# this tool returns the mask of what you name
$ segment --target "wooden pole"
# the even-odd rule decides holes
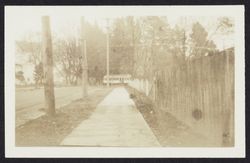
[[[82,17],[81,20],[81,39],[82,55],[83,55],[82,58],[83,59],[82,66],[82,79],[83,95],[83,99],[87,97],[88,95],[87,89],[88,85],[88,68],[87,59],[86,42],[86,37],[85,24],[84,17]]]
[[[107,68],[106,66],[107,71],[106,78],[107,76],[106,80],[107,78],[106,82],[107,80],[107,84],[108,88],[110,84],[109,77],[109,23],[107,19],[107,35],[106,39],[107,47],[107,58],[106,56],[107,62],[106,60],[107,63],[106,64]]]
[[[45,109],[47,110],[47,114],[50,116],[54,116],[55,114],[55,103],[54,90],[53,71],[53,62],[52,47],[52,43],[50,25],[50,20],[49,16],[43,16],[42,19],[42,48],[43,62],[44,80],[44,84],[45,104]]]

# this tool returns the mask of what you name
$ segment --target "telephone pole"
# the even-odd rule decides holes
[[[86,37],[85,22],[84,17],[81,17],[81,43],[82,63],[82,79],[83,95],[83,99],[87,97],[88,95],[87,89],[88,85],[88,68],[87,59],[86,42]]]
[[[106,38],[107,48],[107,58],[106,56],[107,61],[105,62],[107,62],[106,64],[107,68],[106,66],[107,71],[106,78],[108,88],[110,84],[109,77],[109,21],[107,18],[107,34]]]
[[[43,62],[44,80],[44,84],[45,104],[45,109],[47,110],[47,114],[50,116],[54,116],[55,114],[55,103],[54,90],[53,71],[53,64],[52,45],[51,33],[50,24],[50,20],[49,16],[43,16],[42,19],[42,48]]]

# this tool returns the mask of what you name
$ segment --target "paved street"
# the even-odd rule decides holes
[[[16,103],[16,127],[25,123],[30,120],[37,118],[45,113],[44,106],[44,89],[34,89],[32,90],[20,90],[16,91],[16,99],[15,105]],[[61,87],[59,88],[55,88],[55,92],[56,106],[57,109],[69,103],[73,100],[79,99],[82,95],[82,91],[81,87]],[[88,93],[92,93],[102,88],[94,87],[90,87],[88,91],[90,92]]]
[[[142,146],[155,147],[160,146],[156,138],[141,114],[136,108],[134,102],[130,98],[128,92],[122,87],[118,87],[113,90],[97,107],[95,111],[90,118],[84,121],[69,134],[61,143],[61,145],[70,145],[83,146],[111,146],[134,147],[144,147]]]

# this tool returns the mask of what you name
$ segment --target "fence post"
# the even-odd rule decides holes
[[[223,131],[222,138],[223,136],[222,145],[224,146],[228,146],[232,145],[233,141],[232,128],[234,127],[232,121],[233,123],[233,110],[234,106],[232,102],[235,99],[231,99],[231,94],[232,94],[231,90],[233,86],[233,85],[231,81],[233,78],[231,75],[230,69],[229,56],[230,54],[225,53],[225,63],[226,61],[225,70],[225,79],[224,77],[225,90],[224,105],[225,103],[223,110],[224,115],[223,120]]]

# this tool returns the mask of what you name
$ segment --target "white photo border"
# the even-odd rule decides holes
[[[201,6],[5,6],[5,64],[4,62],[5,70],[5,157],[10,158],[44,158],[115,158],[186,158],[233,158],[237,157],[240,158],[245,157],[245,58],[244,5],[232,5],[218,6],[214,5],[208,6],[205,5]],[[230,16],[234,17],[235,23],[235,147],[227,147],[215,148],[211,147],[205,148],[175,148],[171,147],[151,148],[135,148],[101,147],[15,147],[15,71],[15,53],[14,48],[15,32],[18,27],[17,19],[22,19],[22,15],[26,13],[41,15],[49,15],[56,12],[61,12],[63,11],[73,15],[84,14],[80,16],[100,14],[107,16],[111,16],[115,13],[124,16],[132,14],[135,15],[164,15],[197,16]]]

